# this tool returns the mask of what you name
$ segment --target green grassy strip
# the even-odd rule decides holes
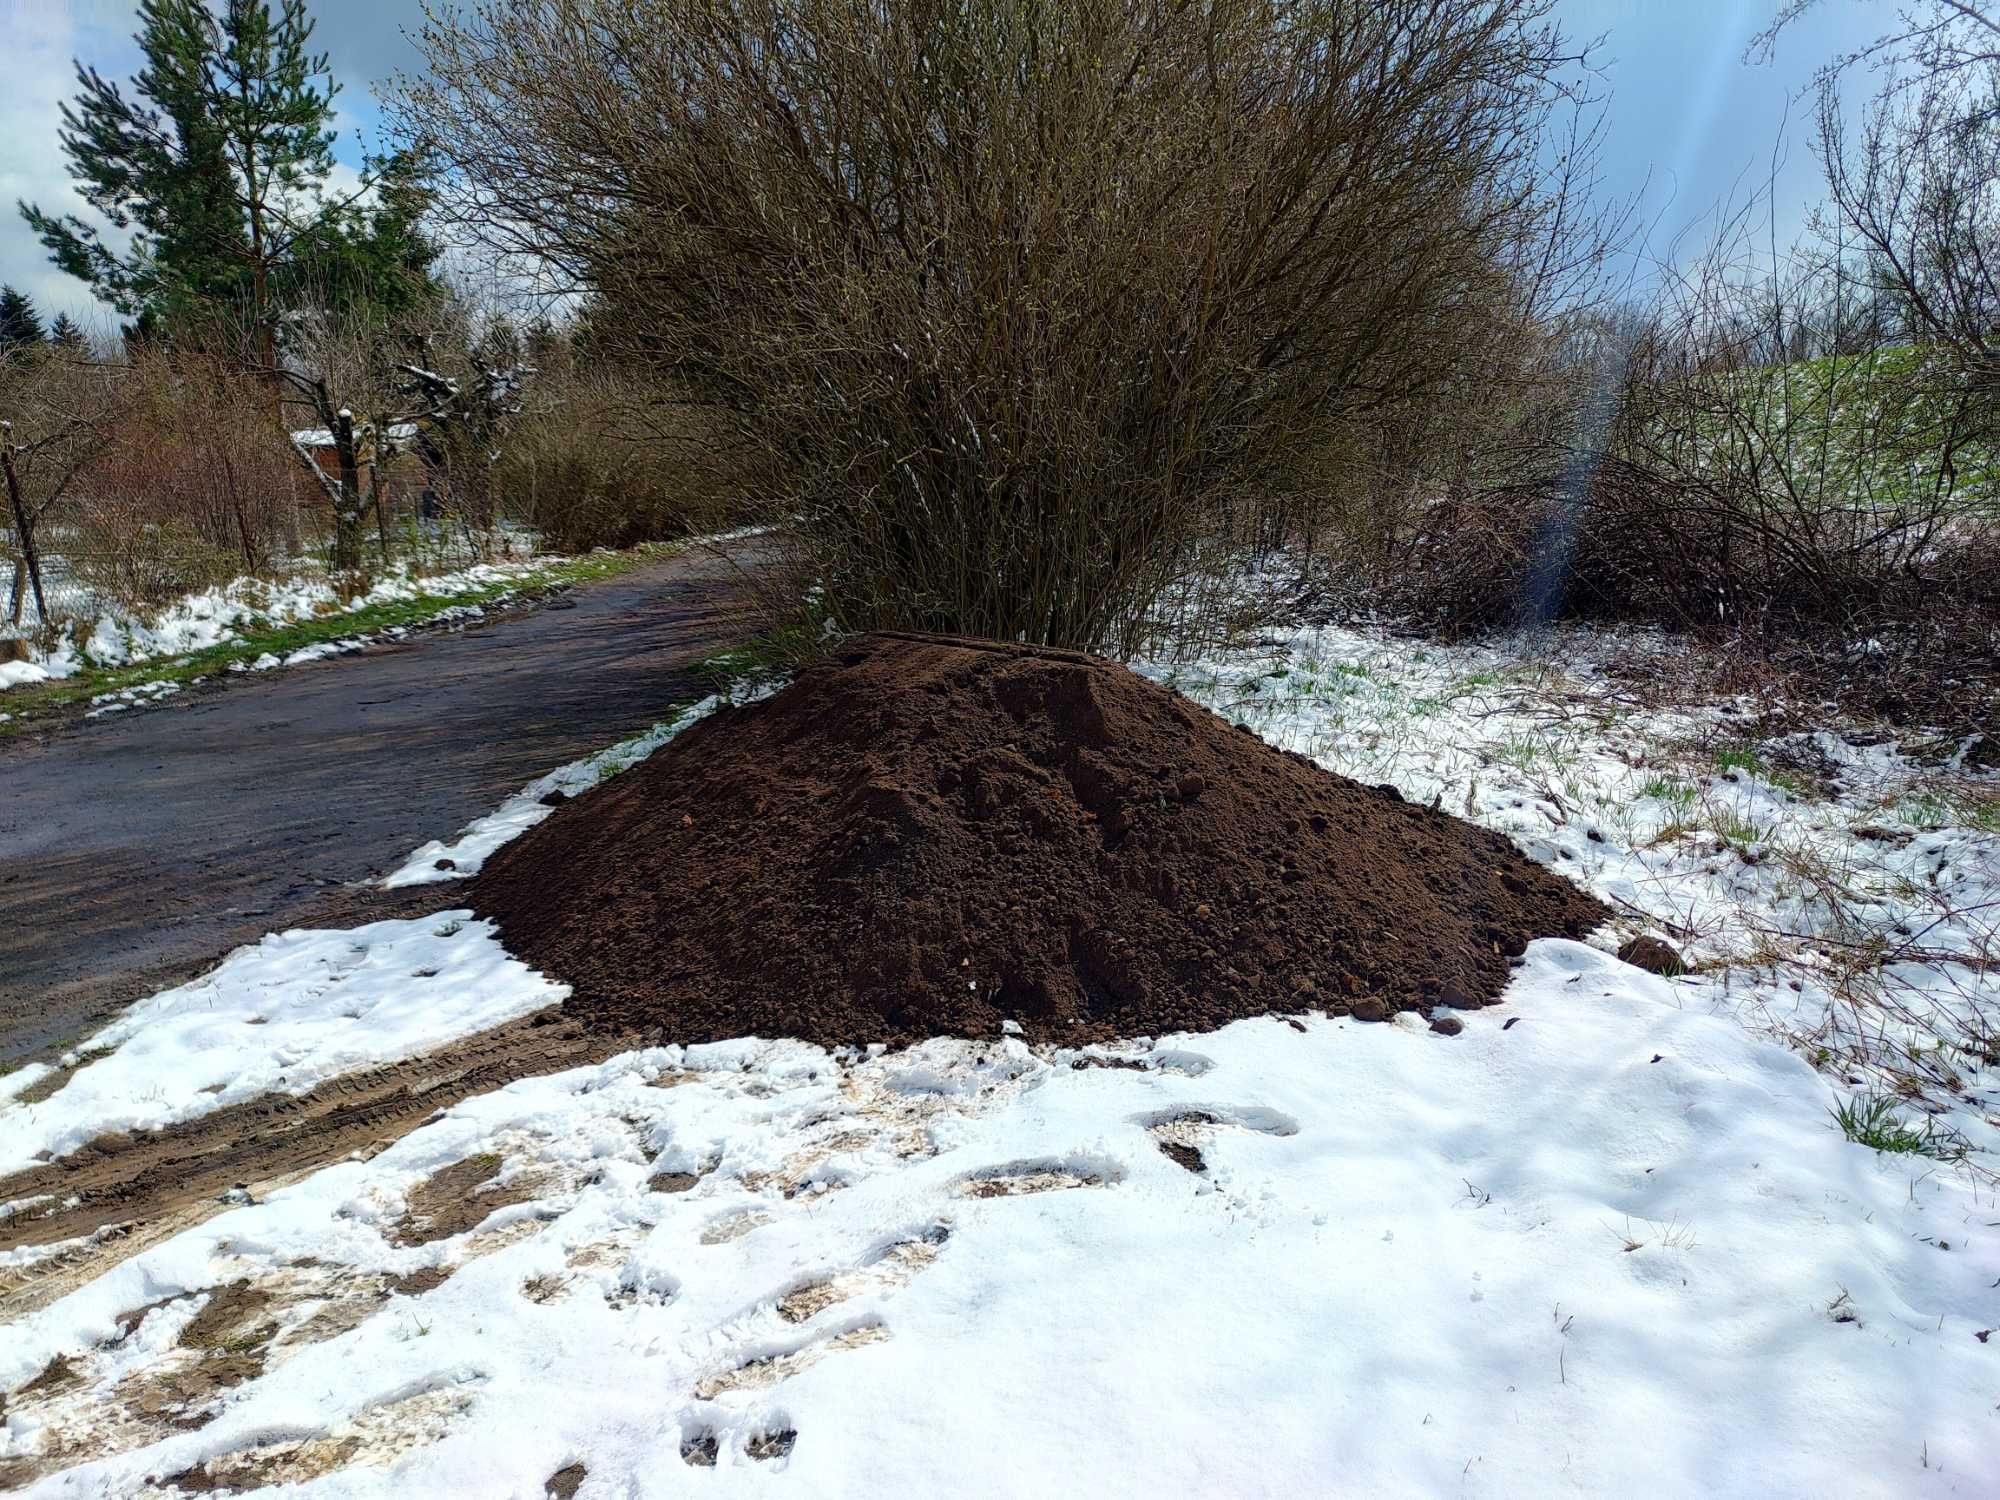
[[[1699,468],[1704,460],[1721,472],[1787,474],[1807,501],[1816,505],[1919,505],[1938,494],[1950,514],[1991,515],[2000,478],[2000,462],[1985,443],[1968,443],[1956,453],[1954,473],[1945,476],[1939,459],[1938,426],[1950,409],[1937,388],[1926,390],[1921,380],[1923,351],[1905,346],[1863,354],[1822,357],[1793,364],[1708,377],[1714,408],[1694,433],[1710,452],[1683,454]],[[1730,411],[1748,427],[1724,419]]]
[[[96,697],[155,681],[182,684],[228,670],[232,663],[251,661],[267,653],[282,656],[315,644],[402,627],[418,626],[454,608],[487,604],[512,594],[543,591],[609,579],[679,550],[671,545],[649,545],[617,553],[600,553],[555,561],[512,579],[415,599],[387,601],[262,628],[254,625],[241,637],[199,651],[112,667],[87,666],[75,675],[41,684],[19,686],[0,694],[0,711],[13,717],[0,725],[0,739],[38,728]]]

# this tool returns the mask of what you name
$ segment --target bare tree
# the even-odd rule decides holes
[[[524,383],[538,372],[518,359],[489,361],[476,346],[465,349],[458,361],[470,367],[470,374],[454,374],[431,366],[442,365],[437,337],[427,334],[415,339],[417,362],[401,362],[396,367],[401,379],[397,389],[410,408],[407,420],[421,428],[420,446],[433,469],[449,486],[469,527],[482,536],[493,531],[497,518],[491,475],[507,430],[522,411],[521,396]]]
[[[311,442],[295,431],[288,433],[290,447],[329,503],[334,525],[333,568],[347,572],[362,567],[366,521],[371,505],[381,501],[379,482],[363,489],[362,468],[379,475],[398,419],[384,414],[394,396],[386,378],[385,331],[368,319],[315,311],[293,315],[288,332],[289,355],[283,363],[263,371],[281,389],[280,411],[303,411],[313,425]],[[319,456],[319,449],[331,449],[335,460],[330,471]]]
[[[1564,168],[1551,176],[1577,52],[1547,20],[1547,0],[1230,0],[1198,7],[1128,0],[990,6],[957,0],[860,7],[823,0],[499,0],[471,15],[433,13],[423,35],[429,69],[405,89],[400,128],[440,152],[457,182],[456,223],[490,249],[534,264],[558,291],[589,293],[599,334],[702,421],[674,428],[742,439],[841,626],[898,625],[1130,649],[1160,592],[1272,518],[1288,529],[1373,473],[1383,434],[1422,432],[1443,410],[1513,379],[1537,311],[1561,305],[1594,270],[1596,242]]]
[[[53,357],[37,361],[33,369],[14,369],[0,398],[0,478],[4,478],[11,526],[19,553],[11,595],[10,622],[17,627],[23,622],[27,594],[31,588],[39,621],[46,626],[51,617],[43,576],[38,531],[45,519],[70,495],[73,484],[97,452],[114,407],[116,373],[79,361]]]

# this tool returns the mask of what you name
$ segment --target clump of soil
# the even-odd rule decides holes
[[[691,1043],[760,1033],[835,1045],[998,1034],[1011,1020],[1031,1039],[1074,1043],[1215,1027],[1249,1015],[1314,1009],[1378,1020],[1397,1010],[1491,1003],[1531,937],[1585,934],[1609,914],[1581,889],[1534,864],[1501,837],[1319,769],[1116,664],[1067,652],[887,635],[862,637],[770,699],[706,718],[637,767],[565,807],[495,855],[474,882],[471,901],[522,959],[575,988],[568,1008],[591,1025]]]

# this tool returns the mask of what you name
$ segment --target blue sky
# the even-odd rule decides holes
[[[1762,187],[1790,109],[1789,139],[1772,195],[1780,242],[1794,235],[1819,197],[1817,165],[1808,147],[1810,111],[1796,96],[1821,61],[1873,38],[1894,16],[1886,0],[1825,0],[1785,36],[1771,65],[1745,63],[1744,45],[1767,21],[1779,0],[1559,0],[1556,13],[1574,37],[1604,39],[1600,59],[1609,109],[1603,164],[1604,189],[1613,198],[1646,188],[1642,206],[1650,253],[1665,257],[1680,234],[1694,233],[1718,201]],[[128,77],[136,65],[132,0],[0,0],[0,57],[7,58],[7,88],[0,98],[0,280],[28,292],[47,317],[61,310],[90,323],[109,323],[83,286],[56,272],[12,209],[17,197],[52,207],[69,203],[67,175],[55,141],[59,104],[73,92],[70,58],[79,57],[112,76]],[[335,76],[342,81],[339,156],[350,172],[362,159],[356,131],[371,140],[379,122],[370,86],[418,62],[404,32],[420,19],[415,0],[310,0],[320,23],[315,43],[329,52]]]

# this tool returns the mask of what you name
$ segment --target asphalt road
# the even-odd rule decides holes
[[[666,706],[707,691],[690,667],[749,633],[750,606],[738,574],[723,557],[696,552],[569,593],[575,607],[542,608],[268,675],[241,677],[147,708],[0,745],[0,1061],[16,1060],[65,1042],[129,1001],[195,974],[234,947],[284,927],[362,920],[397,908],[361,883],[397,865],[420,842],[450,835],[540,774],[654,723]],[[448,905],[449,886],[420,888],[413,900]]]

